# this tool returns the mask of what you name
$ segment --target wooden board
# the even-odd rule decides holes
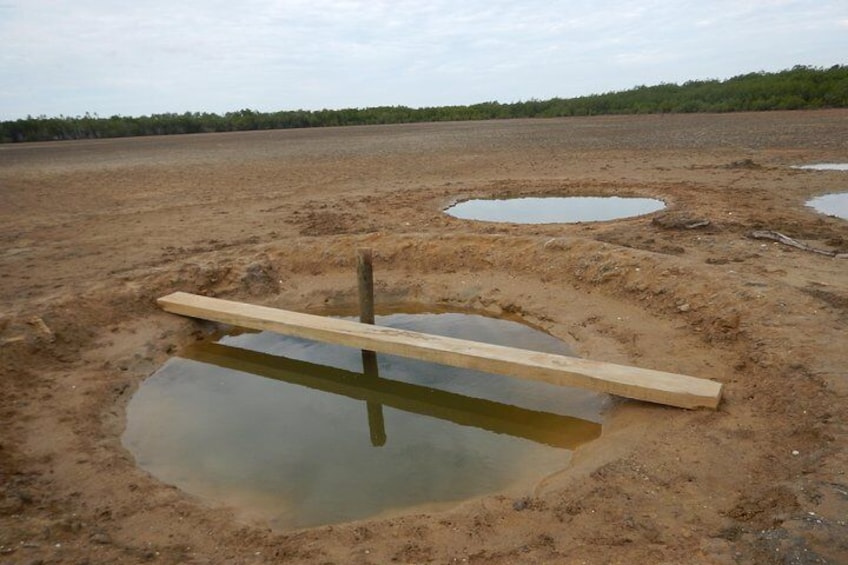
[[[651,402],[686,408],[706,407],[716,409],[720,400],[722,385],[718,382],[677,374],[482,343],[299,313],[278,309],[207,297],[181,292],[177,292],[158,299],[158,304],[167,312],[253,329],[265,330],[292,336],[493,373],[575,387]]]

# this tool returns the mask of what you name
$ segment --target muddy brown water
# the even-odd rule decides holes
[[[533,197],[527,198],[493,199],[474,199],[461,202],[444,210],[447,214],[460,219],[494,222],[503,222],[523,224],[569,223],[604,221],[620,219],[652,213],[664,209],[666,204],[660,200],[648,198],[620,197]]]
[[[379,354],[376,367],[369,365],[359,350],[267,333],[242,332],[192,346],[169,361],[143,383],[128,406],[124,443],[142,468],[163,481],[209,501],[234,507],[239,514],[281,530],[315,526],[422,509],[442,509],[473,497],[496,492],[528,493],[535,483],[568,464],[572,448],[600,436],[601,416],[607,397],[590,392]],[[380,325],[561,354],[571,354],[564,342],[516,322],[471,315],[469,314],[396,314],[377,318]]]

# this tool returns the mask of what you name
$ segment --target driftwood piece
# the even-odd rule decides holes
[[[691,230],[706,227],[711,225],[710,219],[693,217],[683,214],[670,212],[655,216],[652,220],[652,224],[661,228],[671,230]]]
[[[748,237],[755,239],[763,239],[775,241],[779,243],[797,248],[806,251],[836,258],[848,258],[848,253],[844,253],[816,248],[798,241],[776,231],[764,230],[762,231],[753,231],[748,233]]]

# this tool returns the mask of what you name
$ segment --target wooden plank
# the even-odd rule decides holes
[[[722,385],[718,382],[677,374],[482,343],[299,313],[278,309],[201,296],[177,291],[158,300],[159,305],[167,312],[238,326],[396,355],[520,378],[542,381],[557,385],[572,386],[634,399],[686,408],[706,407],[716,409],[720,400]]]

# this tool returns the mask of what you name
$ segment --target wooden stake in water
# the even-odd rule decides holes
[[[357,271],[360,311],[360,323],[373,325],[375,321],[372,253],[371,249],[364,248],[357,251]],[[385,445],[387,439],[381,403],[368,402],[367,407],[369,426],[372,445],[376,447]],[[379,379],[376,352],[362,349],[363,373],[368,377]]]

